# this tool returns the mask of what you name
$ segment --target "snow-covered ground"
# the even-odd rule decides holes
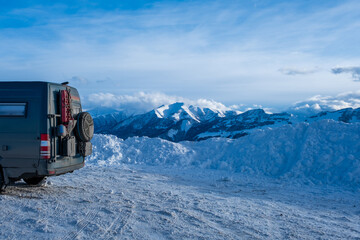
[[[240,139],[211,139],[200,142],[173,143],[161,139],[131,138],[124,141],[113,136],[97,135],[93,139],[94,153],[88,160],[86,167],[71,174],[50,178],[43,187],[31,187],[22,182],[9,186],[1,197],[0,238],[5,239],[360,239],[360,124],[348,124],[325,120],[316,123],[285,126],[278,129],[260,130]]]
[[[156,167],[127,165],[112,167],[89,166],[74,173],[49,179],[47,185],[40,187],[30,187],[20,182],[7,188],[6,193],[0,197],[1,207],[1,239],[360,239],[360,192],[333,186],[316,186],[278,180],[266,177],[262,178],[219,170],[181,169],[177,167]]]

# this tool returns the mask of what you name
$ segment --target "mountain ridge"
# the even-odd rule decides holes
[[[278,113],[267,113],[262,109],[254,109],[243,112],[243,113],[231,110],[223,111],[217,109],[203,108],[185,104],[181,102],[177,102],[169,105],[164,105],[142,114],[128,116],[124,112],[115,110],[111,113],[94,115],[95,133],[111,134],[124,139],[131,137],[138,136],[157,137],[175,142],[186,141],[199,141],[214,137],[237,138],[250,134],[254,129],[269,128],[273,128],[285,125],[301,122],[312,122],[324,119],[330,119],[347,123],[360,122],[360,108],[355,109],[347,108],[335,111],[326,111],[307,117],[286,112]]]

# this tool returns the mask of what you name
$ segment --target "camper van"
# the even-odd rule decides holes
[[[0,82],[0,192],[7,184],[23,179],[27,184],[34,185],[40,184],[48,176],[55,176],[71,172],[84,166],[85,157],[91,154],[92,150],[91,140],[94,132],[93,119],[89,113],[83,112],[78,91],[73,87],[68,86],[68,82],[61,84],[46,82],[27,82]]]

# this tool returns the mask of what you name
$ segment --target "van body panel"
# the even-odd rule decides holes
[[[46,102],[41,100],[46,97],[47,92],[44,84],[37,83],[26,86],[20,84],[0,83],[0,101],[3,105],[17,103],[26,103],[24,116],[18,116],[14,117],[8,116],[0,116],[0,146],[1,148],[0,155],[3,159],[1,165],[4,167],[11,167],[22,166],[26,168],[37,167],[40,154],[39,148],[40,142],[40,132],[46,132]]]
[[[78,114],[82,111],[79,93],[75,88],[59,84],[47,82],[0,82],[0,165],[4,170],[9,178],[19,179],[25,176],[44,176],[61,174],[81,168],[84,164],[84,157],[77,151],[70,156],[74,157],[63,156],[61,148],[64,140],[62,137],[57,136],[57,127],[61,122],[60,90],[66,90],[70,92],[72,107],[72,114]],[[42,159],[40,154],[41,134],[46,134],[49,136],[50,149],[50,159]],[[75,135],[72,131],[70,137]],[[74,147],[77,147],[77,140]],[[51,173],[55,170],[55,174]]]

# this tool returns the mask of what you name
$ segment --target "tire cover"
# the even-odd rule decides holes
[[[77,119],[77,124],[76,129],[77,137],[78,137],[80,141],[86,142],[90,141],[93,137],[94,131],[94,124],[93,120],[91,116],[88,112],[82,112],[78,114]]]

